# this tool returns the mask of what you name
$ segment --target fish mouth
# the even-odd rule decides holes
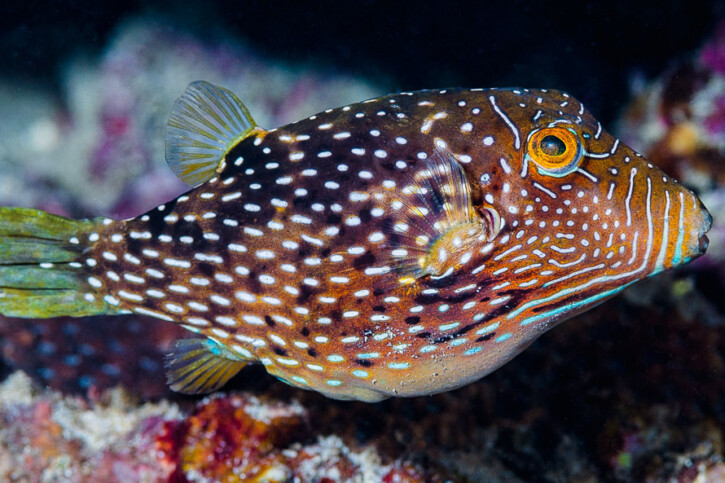
[[[702,215],[703,223],[700,236],[699,237],[698,244],[699,254],[704,254],[709,246],[709,240],[706,235],[712,227],[713,219],[711,215],[705,206],[701,202],[700,204]]]
[[[699,251],[702,255],[703,254],[705,253],[709,245],[709,241],[708,237],[704,234],[700,236],[699,241]]]

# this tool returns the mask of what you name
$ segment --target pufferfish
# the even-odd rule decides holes
[[[194,189],[136,218],[122,221],[107,219],[73,220],[30,209],[0,207],[0,313],[18,318],[137,313],[180,324],[199,336],[177,342],[166,360],[168,382],[176,392],[201,393],[219,389],[247,363],[262,363],[270,374],[294,386],[317,391],[332,398],[376,401],[392,396],[419,396],[450,390],[479,379],[509,361],[549,328],[611,297],[641,279],[692,260],[705,252],[711,217],[696,196],[604,130],[580,102],[564,92],[541,89],[448,89],[398,93],[326,111],[271,131],[258,127],[241,101],[229,90],[198,80],[174,103],[165,140],[168,166]]]

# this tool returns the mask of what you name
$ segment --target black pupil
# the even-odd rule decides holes
[[[541,140],[540,145],[541,150],[546,154],[552,156],[559,156],[563,155],[566,151],[566,146],[564,142],[559,138],[553,135],[548,135]]]

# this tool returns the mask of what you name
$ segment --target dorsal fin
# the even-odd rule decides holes
[[[227,152],[241,140],[249,135],[256,125],[243,103],[230,91],[203,81],[195,81],[188,86],[183,94],[175,101],[168,123],[166,139],[166,159],[169,166],[176,175],[191,186],[195,186],[213,177],[216,169]]]
[[[493,207],[484,206],[474,211],[471,196],[471,191],[465,172],[452,153],[446,150],[436,149],[431,156],[415,167],[406,184],[402,185],[400,195],[391,204],[395,221],[387,227],[390,251],[390,266],[394,267],[399,284],[408,284],[423,276],[442,277],[450,274],[451,270],[467,262],[473,255],[476,248],[494,238],[500,230],[501,224],[499,215]]]

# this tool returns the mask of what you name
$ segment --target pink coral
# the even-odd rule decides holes
[[[187,482],[191,481],[250,482],[298,481],[302,482],[377,481],[389,483],[405,482],[444,481],[441,476],[430,470],[424,471],[404,459],[385,465],[374,447],[369,446],[357,451],[351,449],[337,436],[321,436],[313,431],[307,410],[297,403],[285,403],[244,395],[220,395],[202,400],[187,414],[168,402],[138,405],[121,389],[105,392],[94,402],[37,390],[24,374],[16,373],[0,386],[0,479],[39,481],[156,481]]]

